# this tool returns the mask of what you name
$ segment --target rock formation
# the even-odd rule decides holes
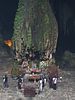
[[[54,16],[53,12],[49,3],[49,0],[19,0],[19,3],[15,18],[14,26],[14,30],[13,41],[14,41],[16,45],[16,49],[21,50],[21,39],[22,37],[24,41],[24,45],[27,45],[29,48],[33,43],[34,47],[35,45],[37,49],[42,49],[40,50],[49,49],[51,53],[52,52],[55,52],[57,43],[58,33],[58,27],[55,16]]]

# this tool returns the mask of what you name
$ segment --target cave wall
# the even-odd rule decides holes
[[[60,53],[61,51],[61,53],[65,51],[66,50],[70,49],[69,46],[71,42],[68,37],[69,37],[70,34],[71,34],[72,36],[72,32],[70,33],[69,32],[70,25],[68,28],[69,22],[72,26],[72,23],[70,23],[70,19],[74,18],[73,17],[73,13],[70,7],[67,3],[68,2],[62,2],[64,3],[60,2],[59,3],[59,7],[58,5],[59,8],[58,13],[59,11],[58,15],[58,19],[59,29],[59,34],[58,47]],[[70,29],[72,30],[72,28]]]
[[[75,4],[74,0],[56,0],[58,1],[54,0],[50,0],[51,6],[57,20],[58,26],[58,34],[59,32],[58,36],[57,49],[57,55],[63,55],[63,53],[67,50],[73,52],[75,52],[75,48],[74,44],[75,40],[75,27],[74,29],[75,25],[75,14],[74,13],[75,9],[75,5],[73,4]]]
[[[13,1],[9,0],[5,1],[6,0],[0,0],[0,64],[5,64],[3,63],[7,64],[5,63],[7,59],[9,59],[10,56],[11,58],[13,54],[10,52],[12,52],[11,48],[6,45],[5,45],[4,41],[7,40],[11,40],[11,39],[13,35],[13,29],[14,19],[18,4],[18,0],[11,0]]]
[[[14,19],[16,12],[16,11],[18,4],[18,0],[11,0],[13,1],[9,0],[5,1],[6,0],[0,0],[0,33],[2,37],[3,40],[7,40],[12,38],[13,34],[13,29]]]

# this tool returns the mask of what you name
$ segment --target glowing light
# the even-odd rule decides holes
[[[5,40],[4,43],[10,47],[12,46],[12,40]]]

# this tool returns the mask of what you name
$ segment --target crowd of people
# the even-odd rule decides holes
[[[35,68],[36,70],[37,68],[41,70],[39,76],[40,74],[40,77],[38,81],[39,93],[43,91],[44,87],[47,83],[49,84],[49,88],[53,88],[55,90],[57,89],[58,75],[58,69],[56,65],[51,63],[51,64],[50,66],[48,62],[51,61],[47,58],[46,60],[45,56],[46,58],[45,52],[41,52],[39,49],[39,51],[34,48],[36,47],[28,48],[25,47],[21,52],[17,51],[15,53],[15,60],[19,63],[17,64],[21,66],[21,69],[26,69],[28,71],[30,71],[30,74],[35,75],[33,74],[35,73],[30,70]],[[29,77],[25,75],[27,75],[26,72],[26,70],[25,73],[23,73],[17,77],[17,81],[18,79],[17,83],[18,89],[21,89],[22,87],[23,82],[27,82],[25,80]],[[8,87],[8,77],[6,74],[3,78],[3,83],[4,87]],[[52,55],[50,54],[51,59],[52,59]],[[50,67],[51,66],[53,67]]]

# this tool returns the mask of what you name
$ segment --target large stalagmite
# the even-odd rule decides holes
[[[47,49],[51,51],[49,52],[55,52],[57,43],[58,33],[58,28],[56,20],[51,8],[50,3],[49,5],[49,0],[19,0],[19,3],[15,18],[14,27],[14,32],[13,41],[14,41],[16,45],[16,49],[22,50],[21,49],[21,39],[22,37],[24,41],[24,45],[27,45],[28,47],[32,45],[33,44],[35,45],[37,49],[41,49],[42,50]]]

